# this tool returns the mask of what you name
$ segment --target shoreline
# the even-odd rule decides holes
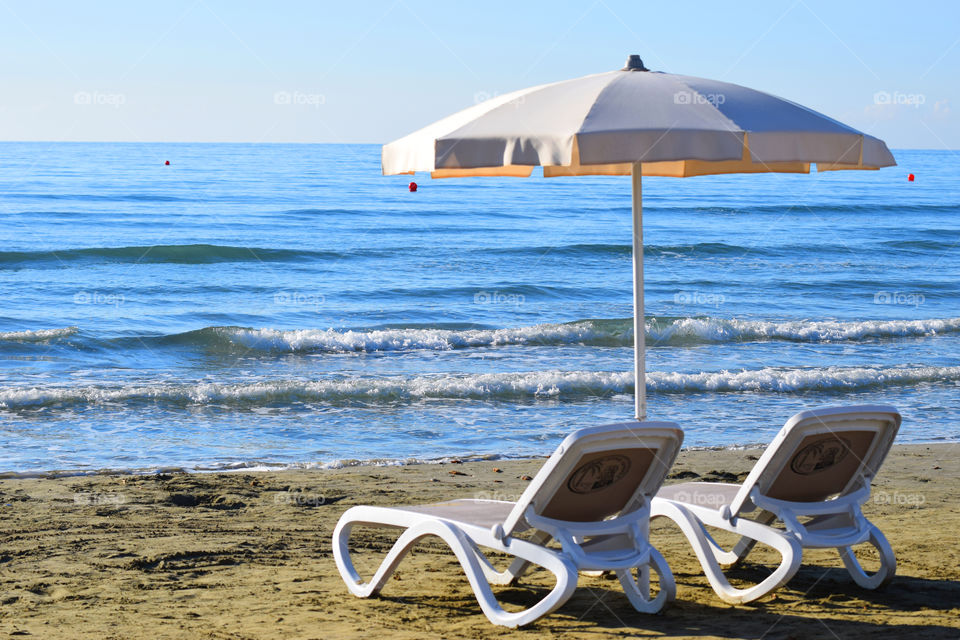
[[[352,459],[313,463],[238,463],[234,466],[226,466],[218,468],[186,467],[179,466],[118,469],[107,468],[95,469],[57,469],[41,471],[0,471],[0,480],[17,479],[54,479],[76,477],[119,476],[145,476],[169,474],[219,474],[248,473],[261,474],[309,471],[333,471],[363,468],[409,467],[481,462],[544,461],[551,454],[514,454],[479,454],[451,455],[425,459],[413,458]],[[749,443],[724,445],[700,445],[682,448],[680,452],[743,451],[764,450],[768,443]],[[960,440],[936,440],[917,442],[897,443],[893,447],[921,447],[960,445]]]
[[[0,479],[5,541],[0,553],[0,632],[47,637],[57,628],[70,628],[73,638],[111,638],[353,638],[378,633],[394,638],[535,638],[563,634],[601,638],[648,634],[660,637],[893,637],[956,638],[960,623],[960,550],[945,544],[960,528],[960,465],[956,448],[896,444],[877,478],[864,511],[883,531],[896,551],[899,572],[887,589],[866,592],[851,582],[834,550],[808,550],[798,575],[782,589],[750,605],[733,607],[722,603],[710,589],[684,537],[670,524],[654,521],[650,538],[668,560],[678,585],[678,599],[660,615],[639,614],[630,607],[616,580],[581,575],[578,589],[566,605],[532,625],[513,631],[491,625],[482,613],[454,557],[438,540],[425,540],[403,562],[380,598],[363,600],[350,595],[337,572],[331,552],[331,532],[343,511],[356,504],[413,504],[463,497],[515,499],[543,462],[541,458],[263,472],[127,474]],[[667,483],[685,480],[738,481],[752,468],[760,449],[682,451]],[[383,530],[357,528],[352,540],[359,570],[367,574],[393,542]],[[527,604],[549,584],[542,570],[514,587],[495,587],[495,593],[512,606]],[[776,560],[775,553],[760,548],[735,576],[746,581],[757,577]]]

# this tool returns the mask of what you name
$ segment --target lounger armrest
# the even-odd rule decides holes
[[[547,532],[557,540],[580,570],[620,570],[639,566],[648,562],[653,548],[647,537],[650,508],[646,506],[614,519],[598,522],[573,522],[556,520],[537,515],[530,506],[524,518],[536,528]],[[609,539],[622,539],[622,544],[618,545],[605,544],[592,551],[589,548],[589,542],[585,545],[576,540],[588,537],[593,538],[603,536]]]
[[[532,527],[552,533],[563,531],[574,537],[581,537],[630,533],[635,525],[649,520],[650,506],[646,504],[644,506],[622,516],[618,516],[609,520],[585,522],[563,521],[545,517],[536,513],[532,506],[528,508],[524,518]]]
[[[855,491],[830,500],[813,502],[808,503],[778,500],[763,495],[755,488],[751,491],[750,500],[762,509],[776,513],[789,512],[801,516],[807,516],[824,515],[849,511],[852,507],[857,508],[869,499],[870,491],[869,485]]]
[[[860,505],[868,499],[870,492],[869,485],[848,494],[825,502],[802,503],[777,500],[762,496],[755,490],[750,497],[758,506],[772,512],[783,521],[787,528],[804,546],[823,547],[833,547],[850,546],[865,541],[870,535],[871,525],[862,513]],[[833,529],[809,529],[799,521],[799,517],[808,516],[829,516],[831,515],[846,515],[849,519],[850,525]]]

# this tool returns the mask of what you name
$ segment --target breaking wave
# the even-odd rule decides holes
[[[581,345],[586,346],[631,347],[633,343],[632,319],[585,319],[566,323],[537,325],[513,328],[447,328],[434,326],[360,329],[259,329],[230,326],[215,326],[172,335],[142,336],[102,339],[86,336],[76,327],[0,332],[0,341],[43,342],[80,335],[79,346],[86,340],[99,348],[116,349],[174,346],[221,352],[310,353],[393,352],[424,350],[443,351],[516,345],[539,346]],[[726,319],[706,317],[650,318],[646,325],[647,346],[671,346],[768,341],[784,341],[817,343],[929,337],[960,332],[960,318],[875,321],[769,321]]]
[[[429,350],[447,350],[514,345],[535,345],[548,346],[571,345],[629,347],[633,345],[632,321],[628,319],[592,319],[560,324],[543,324],[525,327],[498,329],[390,328],[361,330],[309,329],[289,330],[212,327],[160,339],[167,342],[190,343],[214,348],[280,352],[367,352]],[[680,346],[690,344],[768,341],[820,342],[853,341],[909,337],[923,337],[960,332],[960,318],[917,320],[843,322],[837,321],[792,321],[782,322],[708,318],[657,318],[647,321],[646,340],[649,346]]]
[[[62,328],[38,330],[29,330],[6,332],[0,332],[0,342],[44,342],[58,338],[68,337],[78,333],[79,329],[74,326]]]
[[[47,406],[74,407],[86,405],[134,405],[148,403],[183,405],[220,405],[236,407],[263,407],[288,405],[292,403],[385,404],[431,399],[472,399],[518,401],[604,397],[633,393],[633,374],[625,372],[541,371],[511,373],[332,378],[319,380],[273,380],[243,384],[183,383],[107,386],[0,388],[0,408],[13,409]],[[950,383],[960,381],[960,367],[857,367],[781,368],[769,367],[753,370],[689,373],[650,372],[647,379],[648,390],[653,393],[794,392],[815,391],[841,391],[929,383]]]

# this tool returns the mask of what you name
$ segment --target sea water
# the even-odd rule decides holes
[[[470,456],[546,455],[572,429],[633,417],[630,179],[622,177],[433,180],[418,175],[419,191],[408,192],[409,176],[382,177],[376,145],[2,143],[0,155],[0,472],[240,468],[336,465],[351,461],[408,461]],[[649,416],[681,423],[689,446],[733,446],[767,442],[792,413],[820,405],[889,402],[905,415],[899,442],[960,442],[960,183],[951,151],[894,151],[900,166],[879,171],[644,179],[645,294]]]

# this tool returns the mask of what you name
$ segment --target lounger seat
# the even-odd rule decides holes
[[[515,503],[503,501],[472,499],[459,499],[434,504],[400,507],[387,507],[385,509],[430,515],[447,520],[489,528],[504,521],[514,507]]]
[[[724,601],[736,604],[756,600],[788,582],[800,567],[803,548],[836,548],[853,581],[871,590],[889,582],[897,569],[893,551],[880,530],[865,518],[860,507],[869,497],[871,483],[890,449],[902,419],[894,407],[880,405],[821,408],[799,413],[789,419],[741,485],[703,482],[686,482],[661,488],[652,503],[651,518],[666,517],[674,521],[689,540],[713,589]],[[764,581],[746,589],[733,588],[721,569],[739,564],[759,541],[779,551],[782,562]],[[852,547],[862,543],[872,544],[880,554],[881,566],[873,575],[867,575],[853,554]],[[741,538],[729,552],[720,546],[709,533],[708,526],[738,534]]]
[[[631,422],[578,430],[566,438],[538,472],[517,502],[463,499],[424,505],[390,507],[356,506],[343,513],[334,532],[333,547],[336,564],[349,590],[360,598],[378,594],[405,555],[421,538],[432,535],[443,539],[457,557],[485,615],[492,623],[514,628],[529,623],[563,605],[575,590],[579,571],[615,571],[631,603],[639,611],[656,612],[675,596],[675,585],[667,563],[647,539],[651,501],[679,452],[683,433],[673,422]],[[403,530],[370,582],[363,582],[350,558],[349,537],[355,526],[392,527]],[[523,611],[507,612],[500,606],[490,585],[512,584],[534,564],[553,572],[557,584],[541,601]],[[483,549],[507,554],[515,559],[505,570],[497,570],[486,557]],[[659,575],[659,593],[651,596],[649,581],[651,570]],[[560,542],[560,549],[546,546],[552,538]]]
[[[665,486],[660,489],[657,494],[658,498],[668,499],[691,504],[705,504],[718,508],[732,503],[740,489],[740,485],[714,482],[686,482],[684,483]]]

